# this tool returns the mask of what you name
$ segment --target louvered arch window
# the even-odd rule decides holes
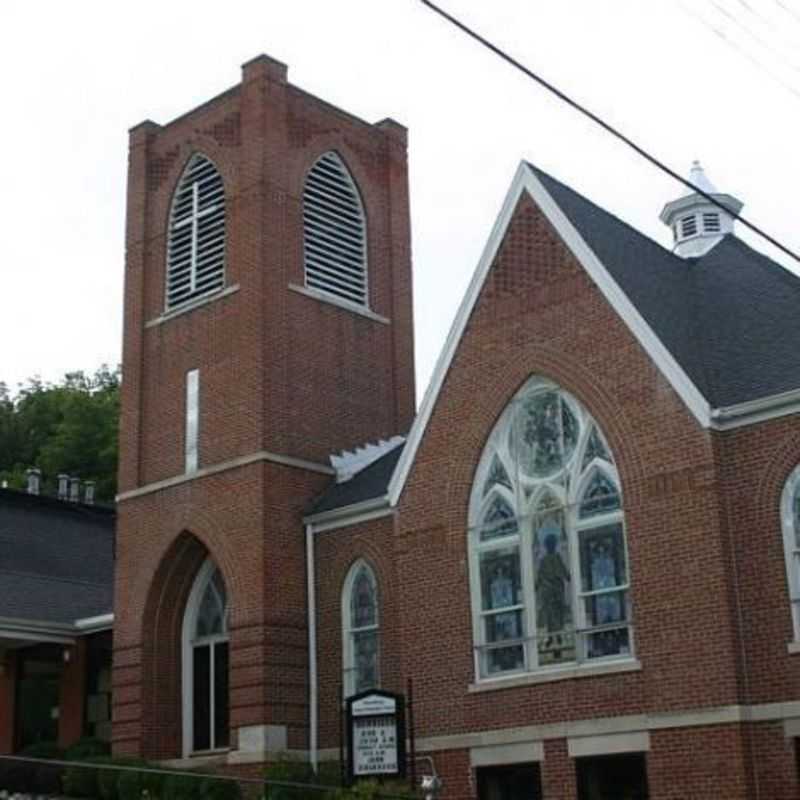
[[[305,283],[307,287],[319,290],[343,300],[363,306],[368,306],[366,222],[364,210],[359,191],[348,169],[337,153],[330,151],[320,156],[307,175],[303,198],[304,248]]]
[[[221,290],[224,286],[225,240],[225,193],[222,178],[215,166],[206,156],[198,153],[193,155],[186,166],[175,193],[170,214],[167,256],[166,307],[168,311]]]

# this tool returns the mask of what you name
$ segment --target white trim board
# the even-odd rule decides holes
[[[627,326],[643,348],[676,391],[688,409],[703,428],[711,427],[711,406],[619,286],[526,162],[521,162],[516,173],[435,367],[431,380],[388,489],[391,505],[396,505],[409,474],[417,451],[465,329],[523,192],[527,192]]]

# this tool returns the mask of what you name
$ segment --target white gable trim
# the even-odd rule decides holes
[[[522,192],[526,191],[543,212],[556,231],[664,375],[701,426],[707,428],[711,426],[711,406],[656,335],[527,164],[523,161],[518,168],[435,367],[431,380],[388,488],[388,495],[392,507],[397,504],[457,348],[495,257],[509,225]]]

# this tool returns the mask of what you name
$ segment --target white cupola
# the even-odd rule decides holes
[[[674,243],[673,253],[685,258],[693,258],[702,256],[714,247],[725,235],[733,232],[734,218],[743,207],[743,203],[732,195],[720,193],[706,176],[698,160],[693,161],[688,180],[699,189],[711,196],[731,212],[729,213],[713,203],[697,192],[691,192],[666,204],[659,217],[673,231]]]

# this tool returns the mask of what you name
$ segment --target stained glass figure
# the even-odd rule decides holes
[[[574,636],[572,630],[572,615],[570,599],[570,574],[568,546],[563,512],[552,495],[545,495],[535,517],[534,546],[533,554],[537,620],[537,639],[540,664],[561,662],[574,659]]]
[[[531,395],[522,401],[515,424],[510,430],[510,443],[512,451],[522,472],[531,477],[547,477],[558,473],[569,460],[574,452],[579,432],[579,423],[573,412],[557,392],[548,391]]]
[[[482,591],[482,609],[487,610],[494,610],[516,605],[521,601],[521,584],[519,551],[517,547],[489,551],[481,554],[480,561],[480,568]]]
[[[351,623],[353,628],[377,625],[377,609],[375,585],[370,571],[366,566],[362,566],[354,580],[351,596]]]
[[[584,493],[580,506],[580,517],[585,518],[597,514],[614,511],[620,508],[621,501],[619,493],[616,487],[604,472],[598,469],[594,473],[589,484]]]
[[[593,426],[588,439],[584,453],[581,469],[584,470],[590,465],[593,459],[599,458],[612,463],[614,462],[607,450],[595,426]]]
[[[495,455],[487,479],[484,485],[483,495],[486,496],[491,489],[497,485],[504,486],[511,491],[513,489],[511,481],[505,468],[499,458]]]
[[[362,631],[353,633],[353,643],[355,666],[355,693],[378,686],[378,656],[379,652],[378,643],[378,630]]]
[[[491,501],[490,505],[484,517],[481,533],[481,541],[487,541],[497,538],[518,534],[518,525],[511,505],[499,495],[495,495]]]

